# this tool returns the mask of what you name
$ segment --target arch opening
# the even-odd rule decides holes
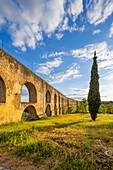
[[[60,104],[60,95],[59,97],[59,106]]]
[[[60,95],[59,98],[59,116],[61,113],[60,102]]]
[[[62,96],[62,106],[64,106],[64,98]]]
[[[4,81],[0,75],[0,103],[6,103],[6,87]]]
[[[37,120],[39,118],[37,114],[36,110],[34,106],[30,105],[31,106],[27,106],[24,110],[22,114],[22,119],[31,120]]]
[[[21,98],[21,102],[29,102],[29,93],[28,89],[24,84],[22,88]]]
[[[46,94],[46,103],[51,103],[51,96],[50,91],[47,91]]]
[[[63,115],[65,111],[64,104],[64,98],[62,96],[62,113]]]
[[[54,114],[57,115],[57,104],[56,106],[57,102],[57,95],[55,93],[54,98]]]
[[[55,103],[54,108],[55,115],[57,115],[57,105]]]
[[[51,108],[52,107],[48,104],[46,108],[46,112],[45,110],[47,116],[52,116]]]
[[[54,98],[54,103],[57,103],[57,95],[55,93]]]
[[[29,82],[28,82],[24,84],[22,88],[21,97],[21,102],[25,102],[30,103],[28,102],[32,103],[36,103],[37,101],[37,94],[35,86],[31,83]]]

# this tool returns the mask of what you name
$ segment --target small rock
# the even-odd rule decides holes
[[[0,167],[0,170],[11,170],[3,167]]]
[[[0,166],[0,170],[3,170],[5,168],[1,167]]]
[[[107,140],[106,139],[106,143],[109,143],[111,141]]]

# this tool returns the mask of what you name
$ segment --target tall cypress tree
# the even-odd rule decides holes
[[[90,87],[89,88],[88,99],[89,111],[91,115],[92,120],[96,121],[94,120],[96,120],[98,111],[101,103],[99,89],[99,81],[98,68],[97,61],[96,50],[94,53],[93,63],[91,73]]]

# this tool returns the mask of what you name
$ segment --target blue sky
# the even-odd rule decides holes
[[[98,67],[100,79],[100,89],[101,99],[106,101],[113,100],[113,0],[0,0],[0,39],[4,41],[4,49],[15,58],[26,66],[57,89],[67,96],[71,98],[77,99],[81,99],[87,97],[89,85],[91,68],[92,64],[92,60],[95,50],[98,57]]]

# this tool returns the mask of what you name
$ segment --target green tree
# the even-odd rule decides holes
[[[68,108],[68,113],[71,114],[76,112],[76,109],[74,107],[70,106]]]
[[[87,106],[88,108],[88,103],[86,99],[84,98],[82,99],[83,109],[83,113],[84,113],[88,112]]]
[[[93,65],[92,64],[91,77],[89,91],[88,95],[88,99],[89,111],[91,115],[92,120],[96,121],[94,120],[96,120],[98,111],[101,103],[99,89],[99,82],[98,67],[97,62],[96,58],[97,60],[96,52],[94,52]]]
[[[78,112],[83,113],[87,113],[88,111],[88,103],[86,99],[84,98],[83,97],[82,101],[79,102],[78,107]]]
[[[112,114],[113,112],[113,104],[109,104],[105,107],[107,107],[106,112],[110,114]]]
[[[99,111],[97,112],[102,113],[106,113],[107,111],[107,106],[103,104],[101,104],[99,108]]]

